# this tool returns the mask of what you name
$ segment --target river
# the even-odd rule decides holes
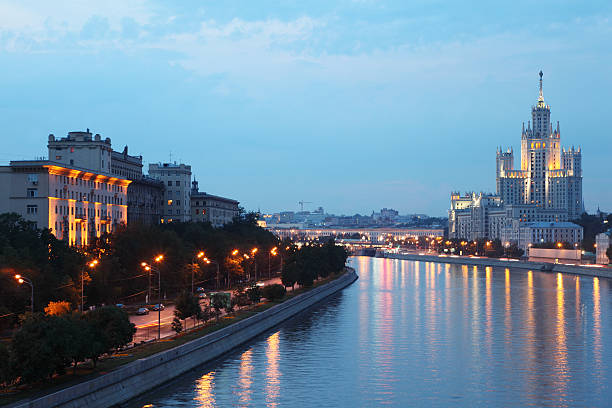
[[[349,259],[360,277],[357,282],[318,306],[281,325],[221,359],[203,366],[128,404],[132,407],[227,407],[234,406],[267,407],[444,406],[612,406],[612,293],[609,279],[499,268],[490,268],[362,257]]]

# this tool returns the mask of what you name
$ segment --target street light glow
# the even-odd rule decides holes
[[[21,275],[17,274],[13,277],[15,277],[15,279],[20,279],[21,277]]]
[[[161,262],[163,260],[164,256],[163,255],[159,255],[155,258],[155,262]]]
[[[234,249],[232,252],[233,257],[234,256],[238,254],[239,252],[239,250],[238,249]]]
[[[202,251],[200,251],[197,255],[198,258],[200,258],[204,257],[204,252]],[[206,259],[205,257],[204,259]]]

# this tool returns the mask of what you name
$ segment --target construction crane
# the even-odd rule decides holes
[[[301,208],[301,212],[305,211],[304,210],[304,204],[312,204],[312,202],[305,201],[301,200],[303,201],[299,201],[298,204],[300,204]]]

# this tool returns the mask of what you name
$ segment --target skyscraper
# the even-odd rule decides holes
[[[504,204],[511,205],[530,204],[540,208],[567,211],[567,218],[571,220],[579,217],[584,210],[582,192],[581,149],[577,148],[562,149],[559,121],[554,130],[550,118],[550,106],[545,103],[543,95],[543,74],[540,70],[539,96],[537,103],[532,109],[532,119],[527,124],[526,129],[524,122],[521,137],[521,158],[520,169],[514,169],[513,149],[504,151],[500,148],[497,152],[496,180],[497,192]]]
[[[579,218],[584,211],[582,192],[581,147],[565,149],[561,147],[561,135],[558,121],[554,130],[550,117],[550,106],[545,103],[543,93],[543,74],[540,70],[539,93],[537,104],[530,109],[532,116],[526,127],[522,124],[520,168],[514,169],[514,152],[511,147],[505,150],[498,147],[496,157],[496,194],[469,193],[462,197],[458,192],[451,192],[451,207],[449,211],[449,237],[454,238],[478,239],[476,238],[500,239],[507,241],[516,241],[521,227],[526,223],[541,222],[555,223]]]

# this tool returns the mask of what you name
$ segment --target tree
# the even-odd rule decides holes
[[[45,315],[56,316],[60,316],[65,315],[71,312],[71,304],[66,301],[56,301],[58,302],[51,301],[44,309]]]
[[[301,272],[302,265],[298,263],[297,259],[293,255],[285,264],[282,271],[281,278],[282,284],[286,287],[292,286],[292,291],[299,276]]]
[[[258,303],[260,300],[262,296],[261,290],[260,290],[259,286],[252,286],[246,290],[247,297],[248,297],[250,301],[254,303]]]
[[[183,329],[183,328],[180,317],[179,318],[178,312],[176,309],[174,312],[174,316],[173,320],[171,324],[172,330],[176,332],[177,334],[181,332]]]
[[[609,263],[612,263],[612,245],[611,245],[607,248],[606,252],[607,258],[608,256]]]
[[[7,385],[11,383],[15,380],[15,376],[12,369],[10,365],[10,356],[8,347],[2,342],[0,342],[0,385],[4,384]]]
[[[229,293],[221,292],[216,293],[212,294],[210,299],[211,307],[213,308],[215,316],[218,320],[219,314],[220,316],[221,309],[227,309],[231,304],[231,298]]]
[[[13,336],[10,347],[11,361],[12,370],[25,382],[31,382],[46,378],[51,378],[55,372],[63,372],[64,368],[70,364],[69,349],[73,338],[73,334],[63,318],[55,316],[44,316],[36,314],[31,314],[25,318],[21,327]]]
[[[189,292],[183,291],[177,298],[175,302],[176,311],[175,309],[176,316],[180,319],[185,320],[190,317],[194,317],[194,326],[195,324],[195,319],[200,315],[201,311],[199,300],[196,296]]]
[[[99,353],[91,357],[95,366],[100,355],[107,353],[114,349],[120,348],[125,346],[131,342],[136,331],[135,325],[129,321],[129,317],[125,311],[114,306],[105,306],[89,312],[85,315],[86,320],[92,324],[95,335],[99,338],[100,344]]]

